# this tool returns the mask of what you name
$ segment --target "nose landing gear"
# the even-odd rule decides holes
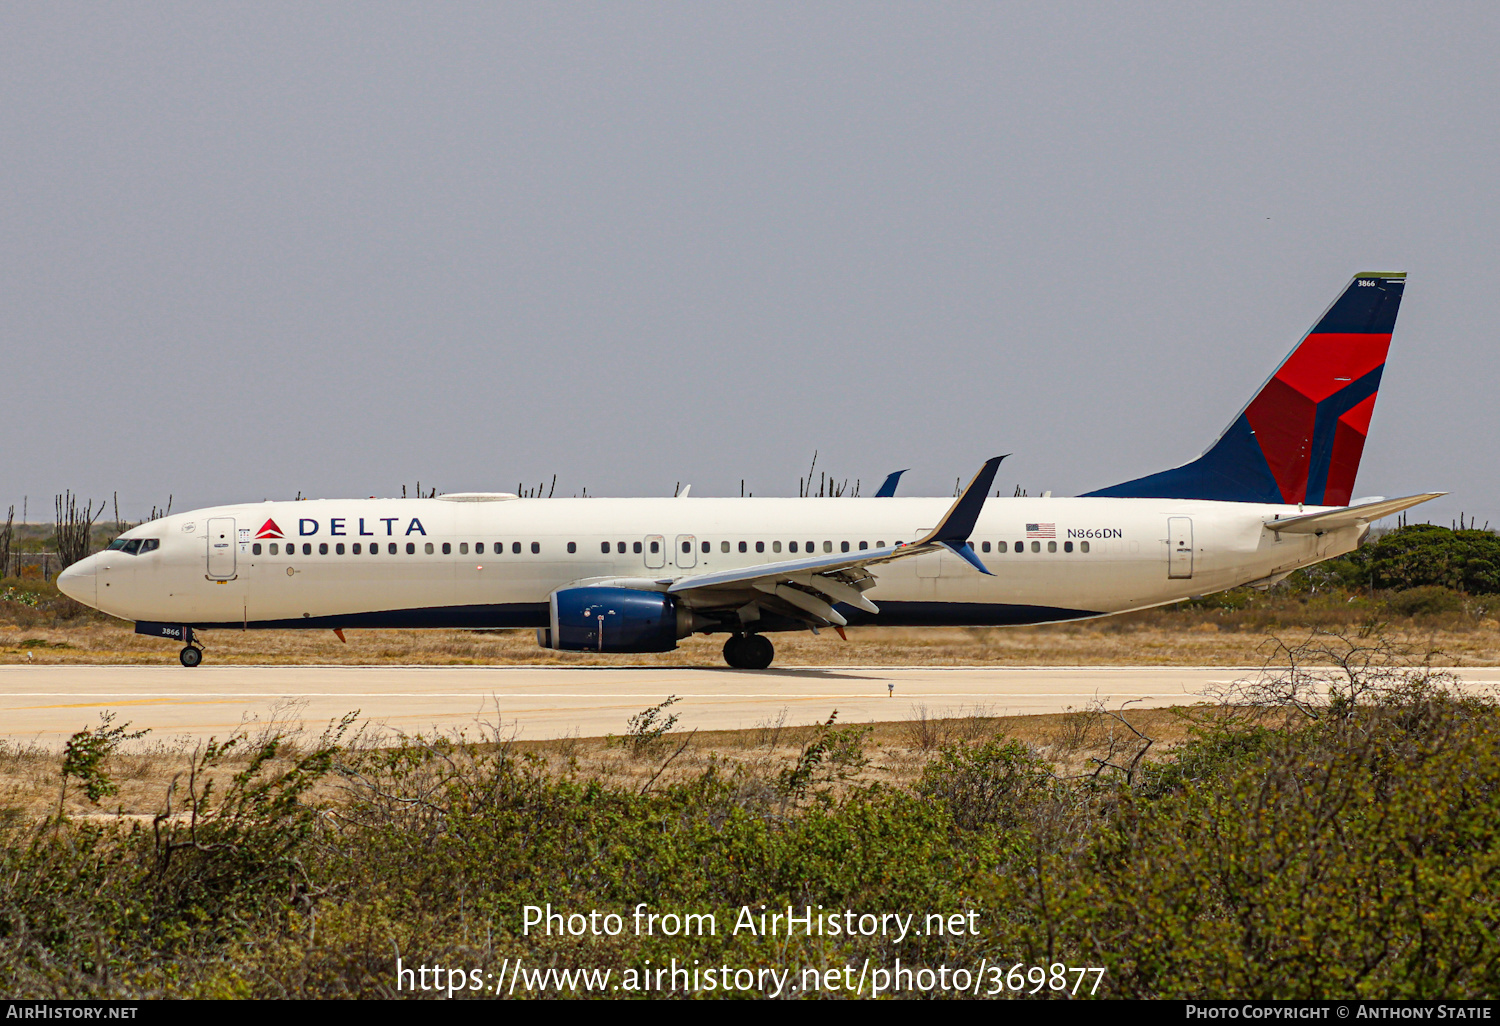
[[[723,651],[725,661],[731,668],[761,670],[769,667],[774,659],[774,647],[768,638],[758,634],[731,635],[725,643]]]
[[[185,667],[196,667],[202,662],[203,648],[195,641],[193,627],[179,624],[144,621],[138,621],[135,626],[135,633],[148,636],[163,637],[183,642],[184,646],[179,655],[181,664]]]

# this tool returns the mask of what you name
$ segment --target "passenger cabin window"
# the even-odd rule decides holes
[[[755,551],[758,553],[765,553],[765,543],[762,541],[757,541],[755,544]]]
[[[1007,543],[1003,541],[998,541],[996,544],[996,551],[1000,553],[1005,553],[1007,550]]]
[[[711,543],[707,541],[703,541],[701,544],[701,552],[708,555],[711,551]]]
[[[1055,540],[1048,542],[1048,553],[1057,553],[1057,544]]]
[[[351,548],[352,554],[357,555],[362,554],[362,543],[353,543]]]
[[[269,547],[269,553],[272,555],[277,555],[279,552],[278,543],[272,542]]]
[[[722,541],[720,544],[721,553],[729,553],[731,550],[730,542],[726,541]],[[741,544],[743,548],[743,543],[741,543]]]
[[[336,543],[335,550],[336,554],[341,555],[345,554],[345,543]]]
[[[410,555],[414,555],[416,551],[415,543],[409,541],[406,545],[406,554]]]
[[[312,548],[311,543],[304,543],[302,549],[303,555],[312,555]]]
[[[396,555],[398,551],[397,543],[392,542],[388,544],[388,554],[392,555]]]
[[[1074,547],[1073,542],[1068,541],[1064,543],[1064,552],[1072,552]]]
[[[521,554],[521,543],[518,541],[512,543],[512,554]]]
[[[1034,554],[1040,552],[1040,541],[1031,541],[1031,550]]]
[[[691,553],[691,542],[684,541],[681,546],[683,554]]]
[[[782,543],[779,541],[772,541],[772,553],[780,553],[782,550]],[[796,551],[794,542],[792,546],[792,551]],[[759,544],[758,546],[758,552],[759,550]]]
[[[262,552],[262,547],[260,543],[254,543],[252,546],[252,555],[260,555]]]
[[[469,554],[469,543],[464,542],[459,544],[459,554],[464,555]]]
[[[327,555],[329,550],[328,543],[319,543],[319,555]]]
[[[791,541],[788,546],[789,553],[798,553],[798,543],[795,541]]]
[[[577,547],[575,542],[571,541],[567,543],[567,552],[570,554],[576,554]]]
[[[641,554],[642,550],[642,543],[638,541],[633,543],[633,554]],[[655,551],[655,543],[653,543],[653,551]]]
[[[741,540],[738,544],[738,551],[741,553],[745,553],[748,551],[748,547],[747,542]]]
[[[847,541],[841,541],[841,552],[850,552],[850,543]]]
[[[858,548],[860,551],[864,551],[868,550],[869,546],[868,541],[860,541],[858,544]]]
[[[655,554],[659,552],[659,542],[654,540],[650,542],[650,549],[651,553]]]
[[[611,550],[611,547],[609,542],[606,541],[601,543],[601,554],[609,554]]]
[[[484,554],[485,550],[485,543],[481,542],[475,544],[475,554]]]
[[[1088,553],[1090,550],[1090,545],[1088,541],[1084,541],[1080,543],[1080,553]]]
[[[627,550],[626,542],[620,540],[617,544],[617,554],[625,554]],[[639,551],[639,543],[637,543],[637,551]]]
[[[539,542],[531,542],[531,550],[532,554],[540,554],[540,546]]]
[[[1018,540],[1014,546],[1014,550],[1017,554],[1024,552],[1024,542]]]

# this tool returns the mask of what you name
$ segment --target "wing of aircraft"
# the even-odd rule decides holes
[[[967,543],[1004,455],[988,460],[935,528],[916,541],[901,545],[765,564],[681,578],[668,585],[667,593],[680,596],[696,609],[740,607],[752,602],[763,603],[794,618],[842,627],[848,622],[832,605],[842,602],[875,614],[879,608],[862,594],[876,583],[869,567],[945,549],[963,558],[982,574],[990,573]]]

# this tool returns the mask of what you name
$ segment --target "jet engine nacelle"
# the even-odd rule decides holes
[[[678,638],[690,633],[692,614],[684,608],[680,610],[674,597],[662,592],[598,586],[559,589],[550,596],[550,629],[538,630],[538,645],[548,649],[626,653],[663,652],[676,649]]]

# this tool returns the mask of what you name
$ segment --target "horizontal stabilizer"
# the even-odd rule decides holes
[[[1447,494],[1446,492],[1436,492],[1377,501],[1359,505],[1266,522],[1266,528],[1278,533],[1320,533],[1370,523]]]

